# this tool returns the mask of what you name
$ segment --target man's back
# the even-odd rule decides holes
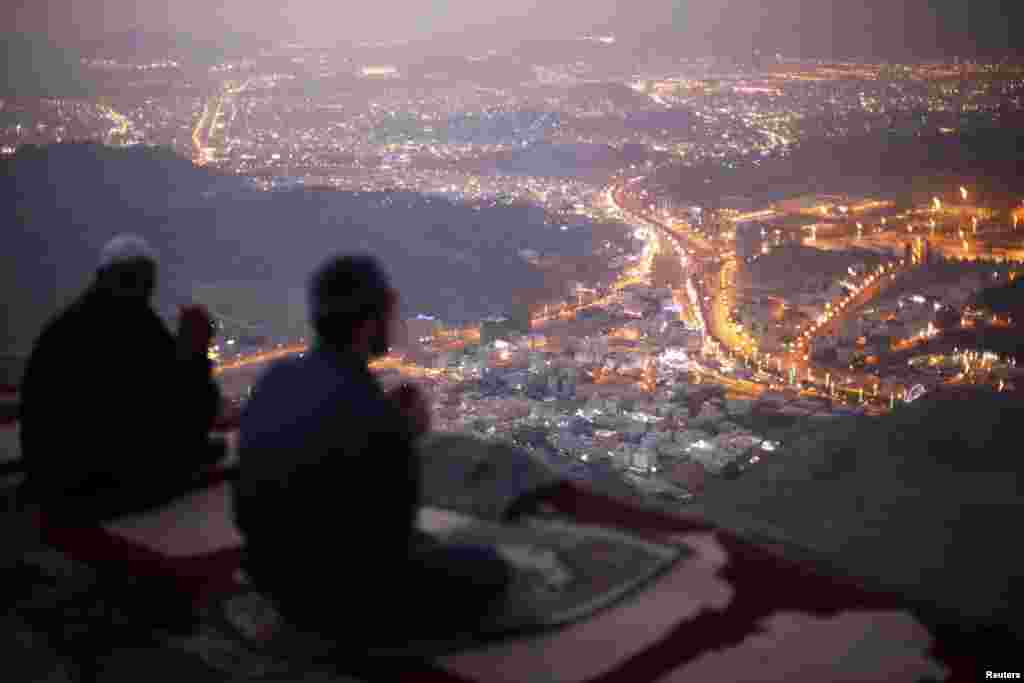
[[[89,497],[96,488],[157,476],[165,464],[171,469],[201,455],[197,451],[219,405],[219,395],[203,358],[179,363],[174,338],[147,304],[121,305],[91,290],[53,321],[42,332],[31,355],[22,384],[22,448],[29,474],[29,490],[54,504],[63,505],[67,496]]]
[[[406,559],[418,497],[418,474],[405,422],[387,400],[363,363],[355,357],[322,349],[307,357],[275,364],[258,383],[242,415],[240,454],[241,477],[236,489],[236,515],[239,527],[246,537],[250,571],[256,581],[280,595],[302,593],[307,585],[329,580],[333,583],[346,576],[354,579],[378,576],[382,568],[400,565]]]
[[[368,370],[369,359],[388,353],[398,310],[398,298],[378,264],[370,257],[347,256],[331,259],[314,274],[310,284],[310,313],[318,344],[310,356],[275,365],[258,383],[242,415],[239,477],[235,499],[237,523],[246,540],[246,568],[257,587],[272,596],[286,618],[305,628],[342,636],[337,615],[344,612],[346,624],[359,623],[358,634],[369,642],[380,638],[405,639],[411,632],[468,628],[504,589],[509,577],[505,563],[492,549],[445,547],[413,531],[419,499],[419,464],[413,450],[413,439],[429,431],[430,410],[423,394],[407,384],[385,395]],[[380,595],[402,611],[397,615],[381,607]]]

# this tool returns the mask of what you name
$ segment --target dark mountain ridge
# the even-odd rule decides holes
[[[521,248],[565,256],[590,254],[592,234],[582,226],[563,233],[540,207],[471,205],[409,193],[353,193],[299,189],[283,192],[260,192],[250,188],[244,178],[212,174],[165,150],[138,148],[119,150],[92,145],[72,144],[22,151],[5,161],[0,183],[5,249],[0,252],[0,280],[6,293],[7,324],[0,348],[25,349],[42,323],[89,282],[101,246],[118,232],[135,232],[150,240],[161,256],[161,279],[157,304],[165,308],[192,298],[197,283],[244,282],[252,293],[267,300],[268,320],[273,320],[284,301],[299,301],[309,273],[330,253],[358,250],[375,254],[386,264],[403,296],[405,313],[430,313],[455,323],[509,311],[517,295],[542,285],[541,273],[518,256]]]

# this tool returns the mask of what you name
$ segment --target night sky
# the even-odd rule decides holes
[[[186,33],[202,39],[222,39],[226,33],[266,39],[299,39],[317,43],[417,39],[460,34],[490,41],[492,36],[550,37],[573,36],[594,29],[613,31],[621,35],[656,33],[673,38],[699,54],[740,54],[757,49],[765,53],[823,57],[838,56],[917,57],[1022,54],[1024,41],[1013,34],[1024,26],[1024,3],[1019,0],[731,0],[384,0],[362,3],[329,0],[281,0],[271,3],[242,0],[26,0],[3,4],[0,23],[9,32],[41,38],[62,46],[100,37],[105,33],[137,29],[161,33]]]

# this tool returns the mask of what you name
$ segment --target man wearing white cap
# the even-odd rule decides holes
[[[218,452],[209,445],[207,436],[220,407],[220,394],[212,378],[207,352],[212,332],[209,316],[199,307],[182,308],[178,335],[173,337],[149,304],[156,285],[157,255],[146,241],[135,235],[118,235],[103,248],[95,280],[79,298],[44,327],[32,351],[22,384],[21,441],[27,473],[26,497],[42,505],[47,514],[85,524],[103,521],[157,507],[188,491],[200,469],[216,460]]]

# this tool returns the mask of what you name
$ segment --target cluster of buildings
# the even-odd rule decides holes
[[[115,139],[111,136],[122,128],[121,123],[111,117],[109,108],[97,102],[82,100],[48,99],[0,99],[0,148],[6,154],[12,154],[22,145],[41,145],[64,142],[81,141],[128,144],[139,139],[133,136]]]
[[[674,61],[669,71],[623,75],[622,65],[571,61],[532,64],[534,78],[512,86],[490,87],[480,79],[432,79],[430,73],[416,76],[393,64],[357,64],[333,54],[284,50],[214,66],[199,80],[173,58],[137,64],[109,59],[87,60],[85,65],[121,82],[123,92],[105,99],[130,127],[130,135],[111,140],[102,105],[88,100],[40,100],[12,103],[19,119],[1,130],[0,145],[14,148],[28,142],[95,139],[122,144],[170,144],[190,157],[194,151],[189,131],[203,115],[210,86],[222,85],[215,160],[242,173],[300,165],[303,172],[328,171],[383,158],[415,157],[418,163],[463,161],[521,148],[526,143],[545,140],[613,146],[639,145],[695,163],[705,160],[756,159],[787,153],[801,138],[877,129],[915,133],[927,125],[952,131],[964,125],[963,116],[991,117],[1022,103],[1020,80],[997,78],[977,64],[937,69],[924,64],[902,68],[873,64],[830,64],[774,61],[753,72],[716,59]],[[345,74],[358,78],[349,88],[320,86]],[[922,123],[921,111],[936,115],[938,123]],[[634,98],[613,90],[631,87]]]
[[[858,357],[886,354],[902,343],[906,343],[913,339],[932,336],[937,332],[934,323],[937,311],[944,305],[940,299],[918,295],[911,295],[890,303],[882,303],[866,308],[861,315],[847,317],[838,333],[822,335],[815,339],[811,349],[812,357],[834,361],[841,365],[852,364]]]
[[[969,304],[980,291],[993,285],[992,275],[998,271],[977,267],[966,269],[953,279],[945,279],[923,286],[913,294],[899,297],[894,300],[884,300],[874,307],[867,310],[859,325],[879,327],[898,346],[916,338],[934,335],[934,322],[939,311],[950,311],[955,314],[970,310]]]
[[[638,283],[604,296],[572,321],[539,329],[521,316],[481,321],[478,334],[455,344],[436,320],[422,318],[406,321],[407,359],[424,369],[421,378],[434,395],[435,425],[439,430],[468,431],[484,436],[512,440],[584,478],[599,471],[628,474],[631,484],[648,492],[684,501],[699,488],[704,473],[737,472],[770,456],[779,447],[740,424],[755,409],[752,401],[728,396],[705,384],[694,383],[702,336],[696,325],[681,322],[679,308],[671,290]]]
[[[908,362],[908,367],[924,377],[939,380],[960,374],[967,376],[975,376],[982,375],[1000,389],[1007,388],[1007,384],[1018,383],[1024,378],[1024,367],[1019,367],[1015,358],[1002,356],[993,352],[954,349],[951,353],[928,354],[915,357]]]
[[[715,397],[705,401],[700,386],[682,382],[673,383],[675,388],[650,395],[640,391],[623,391],[622,385],[609,392],[590,391],[595,385],[578,369],[567,365],[552,368],[546,360],[541,368],[497,370],[484,367],[478,382],[464,382],[457,386],[439,384],[434,422],[439,430],[468,431],[487,437],[511,440],[546,455],[551,462],[566,468],[601,468],[634,473],[637,486],[673,491],[682,499],[695,491],[693,478],[707,472],[718,474],[731,467],[739,471],[770,455],[779,447],[731,420],[748,415],[753,408],[752,402]],[[696,476],[692,465],[700,466]]]

